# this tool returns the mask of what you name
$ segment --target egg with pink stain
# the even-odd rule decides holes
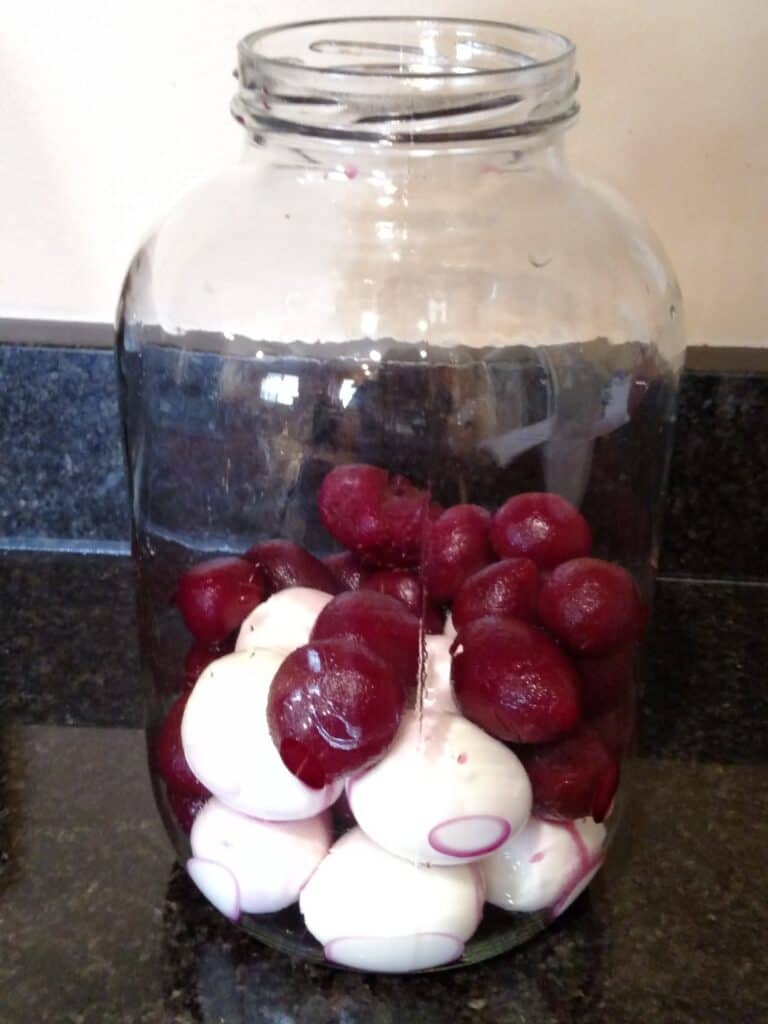
[[[607,828],[588,817],[571,822],[550,822],[533,816],[525,828],[481,864],[486,886],[486,901],[507,910],[517,912],[531,912],[549,909],[553,918],[563,912],[589,884],[603,862]]]
[[[232,876],[237,886],[239,912],[256,914],[276,912],[296,902],[302,888],[328,852],[331,844],[330,814],[324,813],[302,821],[272,822],[249,817],[227,807],[213,797],[198,815],[192,829],[190,841],[194,859],[226,869]],[[220,873],[196,865],[190,873],[199,888],[221,909],[222,877]]]
[[[364,835],[360,829],[353,829],[338,840],[301,892],[299,904],[307,929],[322,944],[327,960],[355,969],[383,972],[411,972],[453,962],[462,956],[465,944],[477,928],[483,906],[483,886],[481,872],[473,865],[429,868],[392,856]]]
[[[347,796],[355,819],[369,838],[394,855],[426,865],[450,865],[470,862],[488,856],[523,828],[530,817],[532,794],[528,776],[513,751],[458,714],[408,712],[395,741],[383,759],[367,771],[347,781]]]

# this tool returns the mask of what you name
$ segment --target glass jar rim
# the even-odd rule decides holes
[[[263,66],[311,74],[321,74],[324,78],[405,80],[424,81],[454,80],[471,76],[475,80],[555,68],[572,60],[575,53],[575,45],[568,37],[549,29],[496,20],[426,15],[378,15],[312,19],[275,24],[246,34],[237,45],[240,61],[254,61]],[[341,28],[383,26],[394,26],[398,24],[409,26],[421,25],[449,28],[465,27],[470,30],[520,34],[528,41],[550,46],[552,53],[538,58],[495,44],[480,44],[476,40],[468,48],[476,53],[481,50],[487,55],[493,53],[502,59],[500,66],[476,68],[454,67],[450,70],[382,70],[380,65],[344,67],[299,62],[293,57],[269,55],[263,45],[275,40],[290,38],[307,30],[337,27]],[[341,41],[371,50],[373,46],[368,42]],[[320,44],[337,45],[334,40],[319,40],[310,46],[310,51]]]

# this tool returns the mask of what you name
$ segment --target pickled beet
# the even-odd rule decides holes
[[[183,752],[181,737],[181,725],[186,704],[190,694],[187,692],[178,697],[170,709],[157,737],[154,747],[152,760],[156,771],[163,779],[169,789],[189,797],[205,798],[209,795],[208,791],[191,771]]]
[[[565,561],[589,554],[591,547],[591,532],[585,519],[569,502],[555,494],[532,492],[513,496],[495,513],[490,530],[490,538],[494,549],[500,558],[529,557],[541,568],[554,567]]]
[[[264,583],[260,570],[248,560],[234,557],[222,557],[203,562],[186,571],[179,579],[176,600],[179,609],[188,628],[198,641],[208,644],[224,641],[262,600],[265,593]]]
[[[592,728],[582,724],[578,731],[557,743],[542,746],[516,748],[528,775],[533,789],[534,813],[546,819],[575,819],[592,816],[596,822],[602,821],[610,808],[619,781],[619,763]]]
[[[348,465],[335,468],[324,479],[318,494],[318,504],[321,520],[328,531],[341,543],[362,558],[365,563],[390,568],[414,565],[419,561],[425,512],[428,506],[426,492],[419,490],[402,476],[390,476],[384,469],[368,465]]]
[[[357,556],[350,552],[340,552],[326,557],[321,561],[329,570],[339,585],[339,590],[358,590],[372,570],[366,568],[360,561]]]
[[[335,595],[342,589],[330,569],[308,551],[293,542],[278,539],[269,541],[253,546],[245,553],[244,558],[258,566],[264,578],[269,595],[292,586],[306,587]]]
[[[167,800],[173,814],[183,834],[189,835],[195,819],[207,802],[208,797],[192,796],[167,788]]]
[[[647,611],[642,604],[636,584],[630,574],[620,566],[594,558],[578,558],[558,566],[541,586],[538,605],[540,619],[552,634],[576,654],[592,657],[611,654],[636,641],[643,631],[647,617]]]
[[[349,639],[366,646],[372,653],[382,658],[395,669],[401,686],[410,687],[416,683],[419,658],[419,621],[399,600],[372,590],[359,590],[339,595],[326,605],[316,620],[311,636],[312,643],[333,638]]]
[[[536,607],[539,584],[539,572],[534,562],[527,558],[511,558],[487,566],[465,580],[455,596],[451,611],[454,625],[458,629],[472,621],[487,616],[506,617],[532,621],[536,620]]]
[[[382,755],[395,737],[403,710],[405,694],[401,682],[390,665],[355,640],[328,639],[297,648],[283,661],[270,686],[267,711],[270,733],[286,767],[308,786],[319,789],[343,775],[365,768]]]
[[[575,659],[574,664],[579,677],[582,702],[585,716],[590,717],[616,707],[626,700],[633,687],[635,647],[631,645],[603,657]]]
[[[375,591],[389,596],[401,601],[410,612],[419,618],[422,612],[423,590],[422,584],[417,574],[406,570],[380,570],[370,575],[362,584],[361,589]],[[425,617],[425,632],[432,634],[442,633],[444,625],[444,613],[434,601],[427,600],[424,607]]]
[[[464,504],[451,507],[430,523],[426,532],[426,541],[422,569],[422,575],[430,596],[440,602],[450,601],[467,578],[494,560],[494,553],[488,537],[491,516],[485,509],[476,505]]]
[[[495,737],[513,743],[542,743],[557,739],[577,727],[581,713],[577,676],[570,663],[552,641],[540,631],[518,620],[487,617],[470,623],[460,630],[453,646],[452,679],[455,698],[463,714]]]
[[[635,751],[637,735],[637,717],[635,700],[630,696],[621,705],[590,719],[589,725],[597,734],[614,757],[618,759],[625,758]]]
[[[192,687],[207,666],[213,661],[234,650],[234,642],[230,639],[217,644],[207,644],[196,642],[191,645],[186,655],[184,665],[184,679],[186,687]]]

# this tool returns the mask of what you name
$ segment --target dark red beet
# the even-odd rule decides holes
[[[343,638],[356,641],[393,666],[402,687],[409,687],[415,684],[418,671],[419,649],[419,620],[396,599],[370,590],[360,590],[341,594],[326,605],[316,620],[311,637],[312,643],[332,638]]]
[[[619,764],[593,729],[583,725],[578,731],[557,743],[536,747],[520,747],[517,751],[529,776],[533,790],[534,812],[546,819],[576,819],[590,816],[601,822],[610,808],[619,781]]]
[[[188,628],[198,641],[208,644],[224,641],[262,600],[264,595],[264,583],[259,569],[251,563],[243,559],[232,557],[224,557],[206,561],[195,566],[180,576],[176,598],[179,609]]]
[[[341,552],[326,557],[322,560],[336,580],[341,590],[358,590],[371,571],[362,564],[355,554],[349,552]]]
[[[189,835],[195,819],[207,802],[207,797],[191,797],[187,795],[167,788],[167,800],[173,814],[180,828],[184,834]]]
[[[581,714],[577,677],[570,663],[551,640],[542,632],[521,621],[497,618],[484,618],[472,622],[460,631],[453,645],[452,679],[455,698],[463,714],[492,735],[511,743],[542,743],[557,739],[569,732],[578,724]]]
[[[430,523],[426,533],[426,542],[422,570],[422,575],[429,594],[438,602],[450,601],[467,578],[494,560],[494,553],[491,547],[488,534],[492,516],[484,509],[478,505],[465,504],[451,507]]]
[[[389,476],[384,469],[368,465],[348,465],[335,468],[325,477],[318,494],[318,504],[321,520],[328,531],[341,543],[362,558],[365,563],[382,567],[400,567],[414,565],[419,561],[425,512],[428,506],[427,495],[401,476]]]
[[[532,492],[513,496],[496,513],[491,524],[490,537],[494,549],[500,558],[529,557],[541,568],[554,567],[567,560],[589,554],[591,547],[591,532],[585,519],[569,502],[555,494]]]
[[[168,788],[190,797],[208,797],[208,791],[193,774],[184,755],[181,739],[181,724],[189,693],[183,693],[172,705],[157,737],[153,753],[153,762],[156,772],[163,778]]]
[[[246,559],[259,567],[264,578],[270,594],[295,586],[311,588],[332,594],[338,593],[341,588],[330,569],[308,551],[295,543],[280,539],[267,541],[250,548],[244,555]]]
[[[379,570],[368,577],[362,584],[361,589],[375,591],[392,597],[402,602],[414,616],[420,617],[422,609],[422,584],[417,574],[406,570]],[[438,634],[443,632],[445,618],[441,608],[433,601],[427,600],[425,607],[425,632],[432,634]]]
[[[208,665],[215,660],[234,650],[234,639],[211,645],[196,642],[191,645],[185,658],[184,671],[185,685],[191,688]]]
[[[541,586],[538,607],[540,619],[554,635],[576,654],[591,657],[607,655],[635,642],[641,634],[647,617],[635,582],[628,572],[617,565],[594,558],[578,558],[558,566]]]
[[[631,645],[612,654],[601,657],[575,659],[574,664],[580,680],[580,689],[585,717],[592,717],[617,706],[625,701],[633,686],[635,647]]]
[[[456,594],[451,610],[453,622],[457,630],[472,621],[487,616],[507,617],[531,621],[536,620],[536,606],[539,584],[539,572],[534,562],[526,558],[511,558],[487,566],[467,579]]]
[[[631,755],[635,752],[637,736],[637,716],[635,698],[631,695],[622,704],[591,719],[589,724],[594,730],[614,757],[621,759]]]
[[[345,774],[365,768],[382,755],[396,735],[404,705],[404,690],[392,667],[355,640],[329,639],[298,648],[283,661],[270,686],[267,713],[271,736],[284,762],[290,771],[309,786],[320,788]]]

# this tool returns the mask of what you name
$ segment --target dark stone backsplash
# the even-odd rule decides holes
[[[109,350],[0,345],[0,547],[15,547],[128,545],[128,522],[113,357]],[[768,485],[768,375],[763,357],[729,361],[729,350],[692,349],[683,378],[662,545],[661,569],[666,575],[765,580],[768,576],[768,519],[764,508]]]

